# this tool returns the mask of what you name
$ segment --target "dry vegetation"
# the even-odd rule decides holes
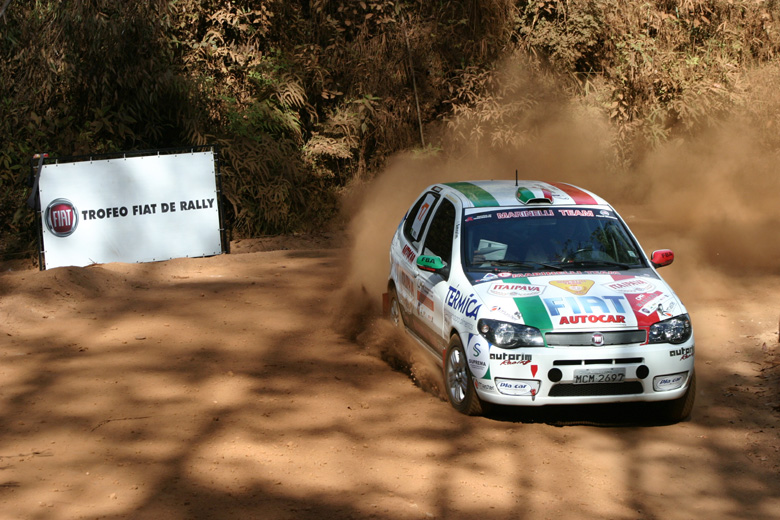
[[[780,7],[776,1],[708,0],[625,2],[614,0],[536,1],[311,0],[283,1],[154,0],[144,4],[95,0],[12,2],[0,18],[0,134],[5,139],[0,150],[0,218],[7,223],[0,241],[0,254],[7,258],[30,253],[34,239],[34,215],[25,206],[30,157],[41,150],[59,156],[212,144],[220,145],[228,223],[235,237],[322,228],[336,213],[340,194],[354,182],[371,178],[394,152],[413,149],[446,154],[522,154],[552,122],[576,115],[597,123],[604,132],[601,167],[608,174],[637,175],[635,167],[650,151],[675,140],[691,138],[736,116],[753,129],[763,149],[779,149],[780,103],[773,94],[780,76]]]

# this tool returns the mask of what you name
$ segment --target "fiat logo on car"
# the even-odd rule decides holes
[[[604,338],[603,334],[599,333],[594,333],[592,337],[592,344],[595,346],[602,346],[604,343]]]
[[[78,222],[78,211],[68,199],[56,199],[50,203],[46,209],[44,220],[49,231],[54,235],[60,237],[66,237],[72,234],[76,229]]]

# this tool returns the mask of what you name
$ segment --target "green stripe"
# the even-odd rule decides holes
[[[553,329],[553,325],[546,307],[539,296],[532,297],[514,298],[514,301],[523,318],[525,324],[531,326],[538,328],[544,333]],[[521,278],[516,278],[506,281],[508,283],[514,283],[529,284],[531,283],[526,276]]]
[[[532,199],[537,198],[532,191],[522,187],[517,190],[517,198],[520,202],[525,203]]]
[[[456,182],[454,183],[446,183],[446,185],[460,192],[465,196],[473,203],[475,207],[491,207],[499,205],[495,198],[487,191],[473,184],[465,182]]]

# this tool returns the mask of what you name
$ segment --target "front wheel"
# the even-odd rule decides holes
[[[444,372],[445,387],[448,399],[452,406],[461,413],[472,416],[483,415],[483,404],[477,395],[474,384],[474,380],[469,368],[464,348],[458,335],[454,334],[451,338],[445,355]]]

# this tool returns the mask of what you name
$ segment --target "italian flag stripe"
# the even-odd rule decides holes
[[[577,205],[597,205],[598,203],[591,195],[571,185],[563,183],[549,183],[552,185],[562,190],[574,200]]]
[[[515,298],[513,299],[520,313],[522,314],[524,323],[528,324],[532,323],[545,333],[553,329],[553,325],[546,307],[539,296]],[[526,277],[510,279],[507,283],[513,283],[528,284],[532,283]]]
[[[473,184],[465,182],[457,182],[453,183],[447,183],[445,184],[459,191],[469,199],[473,203],[475,207],[491,207],[499,205],[495,198],[487,191]]]
[[[533,192],[525,188],[520,187],[517,192],[517,197],[519,201],[525,204],[530,200],[536,197]]]

